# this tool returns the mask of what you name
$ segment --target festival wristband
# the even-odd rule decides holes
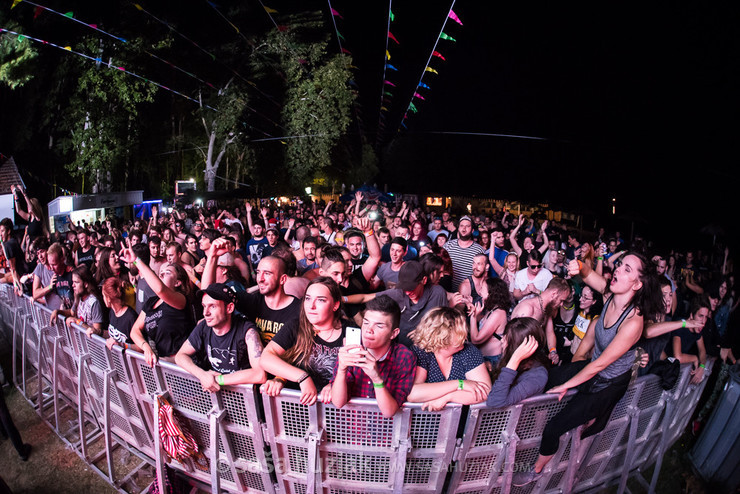
[[[133,265],[136,266],[139,260],[138,258],[139,257],[135,258],[132,262]]]
[[[603,256],[599,256],[598,258],[597,256],[597,260],[603,260],[604,258]]]
[[[305,373],[297,380],[297,383],[301,384],[303,382],[307,379],[309,378],[309,374],[307,372],[303,372]]]
[[[374,230],[370,229],[372,230],[369,230],[365,232],[364,233],[365,236],[372,236],[374,234]]]
[[[347,296],[343,296],[342,299],[342,300],[344,303],[348,303],[348,298]]]
[[[220,386],[224,386],[225,385],[224,381],[224,377],[221,373],[220,375],[216,376],[215,380]]]
[[[373,387],[376,389],[380,389],[385,387],[384,381],[379,383],[373,383]]]
[[[579,267],[579,271],[583,269],[583,264],[579,259],[577,262]]]
[[[464,389],[464,380],[462,379],[458,379],[458,385],[457,389],[461,391]]]
[[[687,324],[687,323],[685,319],[682,319],[682,323],[681,328],[686,328]]]
[[[550,348],[549,351],[551,353],[556,353],[556,348],[554,347],[552,348]]]
[[[704,369],[706,369],[705,364],[699,364],[699,366],[697,367]]]

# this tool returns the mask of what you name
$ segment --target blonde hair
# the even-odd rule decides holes
[[[424,351],[433,353],[441,349],[449,347],[455,347],[460,345],[467,341],[467,323],[466,318],[459,310],[448,307],[437,307],[426,313],[416,328],[408,335],[415,345]]]

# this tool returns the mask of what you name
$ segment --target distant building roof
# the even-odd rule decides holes
[[[9,157],[0,164],[0,195],[11,194],[11,185],[21,185],[25,187],[13,157]]]

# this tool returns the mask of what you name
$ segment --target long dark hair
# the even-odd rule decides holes
[[[641,265],[639,269],[639,279],[642,284],[641,288],[635,292],[632,301],[640,314],[645,320],[656,320],[663,313],[665,308],[662,299],[662,295],[657,274],[651,261],[644,255],[638,252],[631,251],[626,253],[620,260],[632,255],[640,260]]]
[[[285,361],[300,367],[305,367],[311,354],[314,344],[314,329],[312,324],[307,318],[305,311],[305,304],[302,303],[299,321],[299,327],[295,343],[291,348],[287,350],[283,358]],[[341,291],[338,284],[331,278],[326,276],[318,276],[312,280],[307,286],[306,291],[313,285],[319,284],[323,285],[327,288],[334,303],[339,302],[340,306],[334,314],[334,323],[336,324],[340,321],[343,311],[341,302],[342,298]]]
[[[98,288],[98,286],[90,270],[87,265],[83,263],[72,271],[73,276],[78,276],[83,283],[87,286],[87,295],[92,295],[102,304],[102,298]],[[76,294],[74,294],[73,309],[76,313],[80,302],[82,299]]]
[[[509,291],[508,286],[501,278],[486,278],[486,283],[488,290],[488,295],[484,302],[484,309],[488,311],[500,309],[507,311],[511,308],[511,295]]]
[[[547,369],[549,368],[550,362],[546,355],[547,344],[544,330],[542,326],[536,319],[528,317],[522,317],[513,319],[507,323],[504,332],[504,336],[506,339],[506,346],[497,365],[492,372],[492,383],[498,378],[502,368],[507,366],[515,350],[525,341],[528,336],[533,336],[538,343],[538,349],[529,357],[520,363],[518,370],[520,372],[527,370],[537,365],[541,365]]]

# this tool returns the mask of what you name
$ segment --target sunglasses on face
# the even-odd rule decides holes
[[[530,268],[534,270],[539,269],[543,266],[540,264],[536,264],[534,265],[529,265]]]

